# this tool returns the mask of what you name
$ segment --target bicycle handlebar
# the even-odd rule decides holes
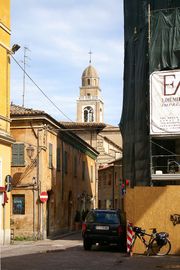
[[[136,234],[145,235],[149,235],[150,237],[151,234],[147,234],[146,231],[147,230],[145,230],[140,227],[135,226],[134,225],[133,230]],[[153,234],[157,233],[157,229],[155,228],[150,228],[151,231],[152,229],[152,235]]]

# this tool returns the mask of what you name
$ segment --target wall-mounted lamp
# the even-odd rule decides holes
[[[27,154],[30,159],[32,159],[32,158],[34,154],[35,149],[34,148],[32,145],[29,145],[26,149]]]
[[[16,52],[17,51],[20,49],[20,45],[16,44],[14,44],[11,49],[11,51],[14,55]]]

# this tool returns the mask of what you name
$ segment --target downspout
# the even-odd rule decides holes
[[[34,135],[37,141],[37,159],[36,164],[37,168],[36,173],[36,182],[37,188],[35,189],[35,185],[34,183],[33,190],[33,230],[34,236],[35,238],[35,233],[36,213],[35,208],[36,210],[36,200],[38,203],[38,210],[37,215],[38,213],[37,226],[37,236],[36,234],[37,239],[41,239],[41,205],[39,201],[40,191],[40,187],[39,170],[39,136],[39,129],[37,129],[37,135],[34,128],[32,124],[32,122],[30,122],[30,125],[32,129]],[[37,196],[35,196],[35,190],[37,191]]]
[[[42,129],[38,129],[37,132],[37,183],[38,189],[37,187],[38,193],[37,191],[38,195],[38,239],[42,239],[42,204],[41,204],[39,199],[41,191],[41,187],[40,174],[40,152],[39,137],[39,133],[41,130]]]
[[[149,168],[149,175],[150,179],[149,184],[151,186],[153,185],[152,180],[152,165],[153,167],[152,160],[152,139],[150,133],[150,126],[151,124],[149,120],[149,157],[150,161]],[[150,50],[151,34],[151,6],[149,2],[148,7],[148,55],[150,55]],[[149,102],[148,100],[149,106],[149,116],[150,114],[150,81],[149,84]],[[149,65],[149,69],[150,71],[150,67]],[[148,73],[150,76],[149,72]]]
[[[62,176],[61,191],[61,198],[63,201],[64,197],[64,144],[63,139],[61,139],[61,143],[62,155]]]

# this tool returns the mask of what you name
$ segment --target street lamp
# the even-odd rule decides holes
[[[27,154],[30,159],[32,159],[32,158],[34,154],[35,149],[34,148],[32,145],[29,145],[26,149]]]

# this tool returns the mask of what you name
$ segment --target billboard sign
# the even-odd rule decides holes
[[[157,134],[158,135],[167,135],[180,134],[180,70],[169,70],[167,71],[163,71],[153,72],[150,76],[150,134],[153,135]]]

